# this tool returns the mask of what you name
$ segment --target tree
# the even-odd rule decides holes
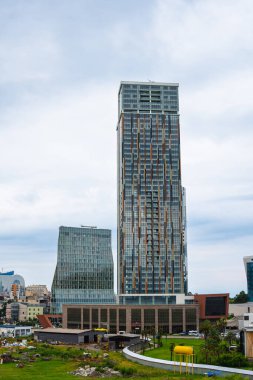
[[[220,343],[220,336],[219,332],[216,327],[211,325],[210,329],[209,329],[205,339],[205,341],[201,348],[201,350],[205,356],[206,362],[206,364],[211,361],[212,361],[212,357],[213,358],[219,357],[220,351],[221,350]]]
[[[156,333],[155,328],[156,327],[152,326],[150,328],[150,333],[153,338],[154,349],[156,347],[156,343],[155,345],[156,341],[155,339],[156,337]]]
[[[219,332],[220,333],[224,333],[227,323],[225,319],[223,318],[219,319],[217,322],[216,320],[216,325],[217,329]]]
[[[211,322],[208,320],[203,321],[200,325],[199,330],[199,331],[204,334],[204,340],[205,338],[205,341],[210,333],[210,329],[211,331],[212,326]]]
[[[231,331],[229,331],[225,337],[225,339],[224,337],[225,341],[227,341],[229,343],[230,347],[236,339],[235,333]]]
[[[248,297],[247,293],[244,293],[246,292],[242,290],[239,294],[235,294],[237,295],[232,299],[232,303],[236,303],[234,304],[240,303],[244,303],[248,302]]]
[[[171,355],[170,354],[170,359],[172,362],[172,357],[175,345],[175,343],[170,343],[169,348]]]
[[[9,304],[13,302],[12,298],[11,300],[10,298],[8,301],[5,300],[2,305],[2,308],[0,310],[0,319],[2,322],[6,320],[6,312],[7,304]]]

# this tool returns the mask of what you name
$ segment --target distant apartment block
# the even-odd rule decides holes
[[[63,304],[98,303],[114,303],[115,299],[113,287],[113,261],[111,245],[111,231],[106,229],[98,229],[95,227],[83,227],[79,228],[73,227],[60,227],[59,234],[57,263],[52,286],[52,313],[61,313]]]
[[[25,303],[19,302],[13,302],[6,305],[6,320],[12,322],[21,322],[28,321],[32,319],[37,318],[37,315],[43,315],[44,311],[44,307],[40,305],[36,304],[33,305]]]
[[[32,297],[35,299],[46,297],[49,295],[49,292],[46,285],[41,285],[37,284],[39,285],[30,285],[25,288],[25,293],[26,297]]]
[[[12,298],[15,299],[19,299],[25,295],[25,283],[24,279],[21,275],[15,274],[14,275],[14,271],[9,271],[11,272],[0,272],[0,294],[6,297]]]
[[[26,321],[27,319],[27,305],[19,302],[13,302],[9,304],[7,304],[6,309],[6,320],[12,322],[19,322]]]

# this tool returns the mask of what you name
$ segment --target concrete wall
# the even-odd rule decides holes
[[[131,351],[132,347],[131,345],[123,350],[123,353],[126,358],[130,360],[138,363],[144,365],[166,370],[178,372],[183,371],[180,373],[184,374],[186,371],[186,364],[182,362],[182,369],[179,362],[169,361],[158,359],[150,358],[136,353]],[[226,376],[234,374],[239,374],[243,376],[246,376],[252,380],[253,380],[253,371],[239,369],[208,365],[200,364],[193,364],[193,368],[191,365],[188,365],[188,372],[196,374],[204,374],[210,372],[214,372],[218,374],[216,375],[222,376]]]
[[[58,341],[63,342],[69,344],[77,344],[83,342],[83,336],[79,336],[78,334],[68,334],[52,333],[54,334],[47,332],[49,333],[43,332],[37,332],[35,333],[34,333],[36,338],[39,340],[46,341]]]

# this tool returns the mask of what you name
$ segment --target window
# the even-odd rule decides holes
[[[90,310],[88,309],[83,309],[83,327],[84,329],[88,329],[90,326]]]
[[[107,309],[101,309],[101,322],[107,322]]]
[[[219,297],[208,297],[207,296],[205,305],[206,311],[206,316],[214,316],[225,315],[226,313],[226,298],[225,296],[221,296]]]
[[[79,308],[68,308],[67,313],[68,328],[70,328],[69,324],[73,328],[81,328],[81,309]]]
[[[153,309],[145,309],[144,312],[144,323],[145,327],[147,325],[155,325],[155,310]]]
[[[116,309],[110,309],[110,324],[116,324]]]

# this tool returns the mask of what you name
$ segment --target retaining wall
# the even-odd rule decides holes
[[[133,352],[140,349],[140,346],[130,345],[132,346],[126,347],[123,351],[123,353],[126,358],[130,360],[138,363],[144,365],[167,370],[171,371],[180,372],[180,363],[178,362],[170,361],[159,359],[152,358],[138,354],[139,353]],[[217,366],[200,364],[193,364],[193,369],[191,364],[188,364],[188,373],[192,373],[199,374],[215,374],[218,376],[226,376],[235,374],[239,374],[247,377],[252,380],[253,380],[253,371],[233,368]],[[186,363],[181,363],[182,367],[181,368],[182,373],[186,373]]]

